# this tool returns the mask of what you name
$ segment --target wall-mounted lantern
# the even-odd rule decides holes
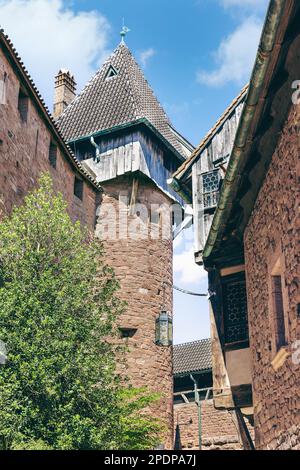
[[[160,313],[156,320],[156,342],[155,340],[156,345],[160,346],[165,347],[171,346],[173,343],[173,323],[171,314],[164,310],[160,312]]]

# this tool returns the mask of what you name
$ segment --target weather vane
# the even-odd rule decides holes
[[[122,44],[126,43],[125,42],[125,37],[130,30],[129,28],[125,26],[125,22],[123,17],[123,25],[122,29],[120,33],[122,40]]]

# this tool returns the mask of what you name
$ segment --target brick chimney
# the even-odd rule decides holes
[[[54,106],[53,111],[53,115],[54,119],[58,119],[68,105],[72,102],[76,95],[76,83],[74,77],[69,70],[61,69],[55,78]]]

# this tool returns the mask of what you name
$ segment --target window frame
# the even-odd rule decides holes
[[[53,141],[51,139],[49,146],[48,156],[48,160],[50,165],[53,169],[57,169],[57,162],[58,148],[57,144]]]
[[[105,80],[110,80],[118,76],[119,74],[119,72],[111,63],[106,73]]]
[[[250,336],[249,327],[248,304],[247,295],[246,272],[243,270],[221,277],[222,289],[222,325],[224,341],[224,346],[226,351],[236,349],[241,349],[249,347],[249,340]],[[241,322],[237,323],[237,326],[240,326],[244,324],[247,328],[247,337],[234,341],[228,342],[228,336],[227,332],[228,326],[228,321],[227,300],[226,296],[227,286],[231,284],[240,284],[243,283],[245,288],[246,304],[247,314],[247,318],[245,322]]]
[[[83,179],[75,175],[74,178],[74,187],[73,191],[74,195],[78,200],[83,201],[84,189],[84,183]],[[78,192],[78,184],[80,188]]]
[[[22,123],[27,123],[28,121],[29,107],[29,97],[23,88],[20,85],[18,96],[18,110],[20,118]]]
[[[285,283],[285,263],[283,253],[278,248],[269,261],[268,284],[269,321],[271,334],[272,355],[275,357],[281,349],[287,347],[289,343],[289,318],[288,320],[289,305],[287,289]],[[278,342],[278,312],[276,308],[276,302],[274,288],[274,278],[279,276],[281,279],[281,296],[283,312],[282,313],[282,319],[284,326],[284,341]]]
[[[1,90],[0,103],[2,105],[6,105],[7,103],[7,89],[8,79],[8,75],[6,71],[4,71],[3,75],[3,79],[1,80],[2,84]]]
[[[201,178],[202,199],[202,203],[204,210],[214,209],[217,207],[220,190],[221,175],[219,169],[213,169],[200,174]],[[212,174],[217,174],[218,178],[218,187],[216,190],[204,191],[204,179],[207,175],[211,175]],[[216,203],[214,204],[206,205],[205,202],[206,197],[211,196],[213,199],[214,195],[216,195]]]

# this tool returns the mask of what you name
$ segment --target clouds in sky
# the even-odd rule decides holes
[[[186,243],[183,249],[176,248],[173,261],[173,266],[175,282],[179,287],[189,288],[193,285],[197,287],[197,291],[199,291],[200,285],[201,282],[207,279],[207,272],[201,267],[195,264],[194,257],[194,252],[193,243]]]
[[[265,11],[267,5],[269,0],[221,0],[222,5],[226,8],[235,7],[239,7],[244,9],[246,8],[250,8],[253,10],[255,9],[259,11],[260,10]]]
[[[254,63],[262,30],[264,17],[266,9],[269,0],[219,0],[222,6],[239,17],[239,23],[234,31],[222,40],[217,50],[213,52],[215,64],[215,68],[209,71],[205,70],[198,71],[197,76],[197,81],[202,84],[214,87],[219,87],[231,82],[241,86],[249,80]]]
[[[97,11],[83,12],[75,12],[68,8],[63,0],[0,0],[0,19],[1,25],[12,40],[15,46],[25,63],[31,75],[49,106],[52,105],[54,82],[54,77],[61,67],[70,69],[74,75],[80,90],[108,54],[107,50],[109,37],[110,25],[107,19]]]
[[[149,48],[143,51],[139,54],[139,58],[142,66],[143,66],[145,69],[149,61],[156,53],[156,52],[153,48]]]
[[[262,28],[262,23],[257,17],[250,17],[242,22],[235,31],[222,41],[214,55],[215,56],[216,68],[211,71],[199,71],[197,75],[197,79],[200,83],[211,86],[221,86],[229,82],[233,82],[241,86],[245,84],[249,80],[251,71],[254,64]]]

